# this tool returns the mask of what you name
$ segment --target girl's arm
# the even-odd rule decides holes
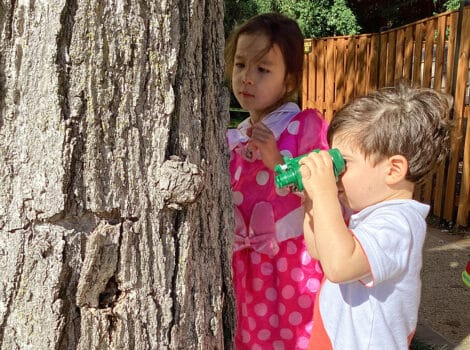
[[[323,151],[319,153],[313,153],[299,161],[302,165],[302,179],[306,196],[312,200],[312,206],[308,213],[313,219],[314,224],[313,241],[313,248],[317,253],[326,277],[333,282],[338,283],[361,279],[371,273],[367,258],[358,242],[351,233],[344,221],[340,204],[338,200],[338,195],[331,157],[327,152]]]

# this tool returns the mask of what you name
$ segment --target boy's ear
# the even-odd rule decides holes
[[[388,158],[388,166],[389,164],[388,172],[386,175],[386,183],[390,185],[395,184],[399,182],[405,178],[408,171],[408,161],[404,156],[400,155],[394,155]]]

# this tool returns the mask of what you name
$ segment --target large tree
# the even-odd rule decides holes
[[[233,322],[230,262],[232,215],[224,131],[228,121],[228,98],[223,85],[223,1],[219,0],[202,2],[178,0],[155,1],[145,0],[111,1],[75,0],[39,1],[2,1],[0,5],[0,270],[0,349],[213,349],[230,348]]]

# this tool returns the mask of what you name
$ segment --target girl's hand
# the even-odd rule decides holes
[[[283,163],[283,158],[278,149],[275,137],[271,130],[265,125],[261,122],[254,124],[250,129],[247,130],[247,135],[251,138],[248,144],[256,149],[260,152],[261,158],[263,162],[268,168],[273,169],[278,164]]]
[[[320,198],[330,197],[337,198],[338,192],[336,184],[336,180],[334,175],[333,164],[330,154],[326,151],[321,151],[318,153],[312,152],[307,156],[303,158],[299,161],[302,178],[302,181],[306,195],[314,200],[321,200]]]

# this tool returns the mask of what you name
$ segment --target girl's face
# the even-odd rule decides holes
[[[367,207],[391,198],[391,194],[385,180],[389,170],[388,160],[384,159],[376,164],[370,157],[366,158],[356,147],[351,147],[350,141],[348,143],[347,137],[333,137],[332,144],[332,148],[338,148],[346,162],[346,170],[341,176],[337,184],[339,199],[344,205],[355,211],[359,211]]]
[[[259,55],[270,45],[268,38],[262,34],[241,34],[238,39],[232,74],[232,88],[235,96],[242,107],[249,112],[253,122],[259,121],[283,98],[290,87],[287,83],[286,73],[286,69],[283,56],[279,46],[275,44],[262,56]]]

